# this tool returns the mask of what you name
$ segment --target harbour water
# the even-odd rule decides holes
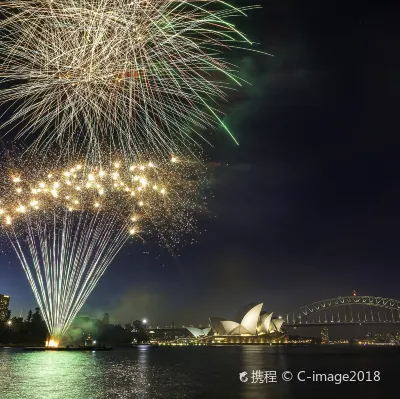
[[[286,347],[282,346],[151,347],[145,346],[118,348],[108,352],[25,352],[21,349],[0,348],[0,399],[69,399],[192,398],[233,398],[256,399],[260,398],[283,399],[314,398],[354,398],[371,399],[391,397],[398,387],[400,359],[400,348],[349,346],[334,346]],[[301,377],[312,376],[314,372],[332,374],[348,373],[352,371],[364,371],[364,382],[351,381],[342,383],[313,381],[309,379],[304,382],[296,381],[298,372],[303,370]],[[366,382],[369,370],[373,379],[374,371],[379,371],[379,381]],[[283,371],[291,371],[294,380],[287,382],[282,380]],[[265,376],[265,370],[268,376],[263,382],[256,378],[252,383],[253,376]],[[245,372],[241,378],[247,382],[240,382],[239,374]]]

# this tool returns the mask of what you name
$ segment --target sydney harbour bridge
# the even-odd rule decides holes
[[[285,327],[301,327],[323,325],[357,325],[367,324],[369,325],[400,324],[400,301],[398,300],[380,297],[368,296],[358,296],[354,294],[350,296],[343,296],[317,301],[291,311],[283,316]]]

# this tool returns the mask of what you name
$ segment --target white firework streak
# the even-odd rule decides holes
[[[221,125],[231,134],[222,121],[222,113],[218,110],[220,101],[227,101],[227,90],[242,84],[243,80],[236,76],[236,67],[223,58],[225,51],[252,43],[230,22],[233,17],[245,15],[244,11],[255,7],[236,8],[221,0],[0,0],[0,11],[3,15],[0,27],[2,34],[0,42],[0,76],[3,88],[0,93],[0,103],[9,104],[5,114],[11,114],[2,127],[15,133],[17,140],[34,134],[33,151],[50,149],[55,142],[62,144],[65,151],[77,153],[85,151],[88,157],[100,157],[100,147],[105,145],[128,154],[151,150],[164,154],[180,153],[182,149],[192,148],[205,138],[203,132]]]
[[[61,213],[54,212],[51,218],[25,217],[26,232],[22,234],[17,232],[14,228],[7,230],[8,237],[23,267],[38,303],[47,326],[50,336],[60,339],[64,334],[103,274],[128,238],[129,234],[125,225],[121,225],[120,220],[114,216],[102,213],[92,214],[85,212],[70,212],[66,210]]]

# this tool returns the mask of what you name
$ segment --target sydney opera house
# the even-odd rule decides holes
[[[210,318],[211,328],[204,329],[188,328],[194,337],[210,340],[214,343],[238,344],[277,343],[281,343],[286,342],[287,338],[286,334],[282,329],[284,320],[278,317],[274,317],[272,312],[270,313],[262,311],[263,302],[260,304],[251,304],[242,309],[236,316],[234,321],[224,319],[217,317]]]

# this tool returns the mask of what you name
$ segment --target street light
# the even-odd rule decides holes
[[[147,324],[147,319],[143,319],[142,323],[145,324]]]
[[[12,321],[10,320],[8,320],[7,323],[8,326],[11,326],[12,325]]]

